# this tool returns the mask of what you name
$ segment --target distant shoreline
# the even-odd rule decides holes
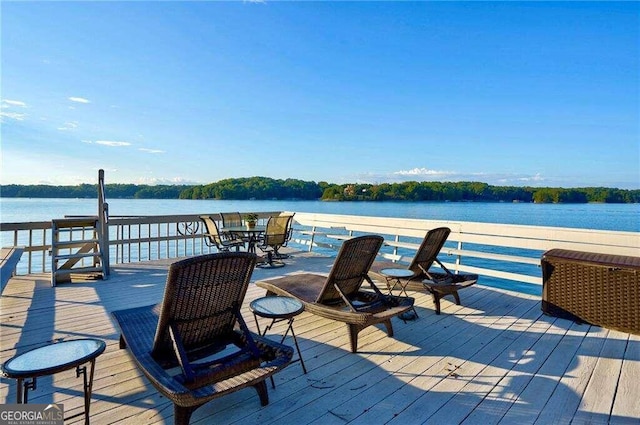
[[[283,180],[264,177],[226,179],[204,185],[191,186],[179,185],[160,185],[104,184],[106,199],[166,199],[217,200],[316,200],[336,202],[358,202],[362,201],[381,202],[486,202],[574,204],[591,203],[640,203],[640,189],[634,190],[598,187],[570,188],[495,186],[480,182],[414,182],[371,184],[336,184],[289,179]],[[65,198],[92,199],[97,197],[98,185],[82,184],[75,186],[24,185],[0,185],[0,198]]]

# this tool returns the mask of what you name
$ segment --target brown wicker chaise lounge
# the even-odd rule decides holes
[[[161,304],[116,311],[112,313],[121,331],[120,346],[128,349],[137,365],[157,390],[174,403],[174,424],[188,424],[193,411],[214,398],[251,386],[257,390],[262,406],[268,404],[266,379],[289,364],[293,354],[292,348],[272,341],[250,332],[239,312],[256,262],[256,254],[240,252],[208,254],[176,262],[170,266],[163,299]]]
[[[475,284],[478,279],[478,274],[455,274],[448,270],[437,258],[450,233],[450,229],[445,226],[428,231],[408,268],[414,274],[408,278],[409,282],[407,288],[414,290],[420,290],[425,289],[432,294],[437,314],[441,313],[440,300],[443,296],[452,295],[458,305],[460,305],[459,290]],[[381,270],[388,268],[400,268],[398,263],[387,261],[375,261],[371,268],[371,274],[384,279]],[[435,261],[442,268],[443,272],[428,271]]]
[[[385,324],[389,337],[393,336],[391,319],[413,308],[414,298],[386,295],[381,292],[367,274],[383,242],[383,237],[375,235],[368,235],[353,238],[344,242],[337,256],[328,276],[312,273],[294,274],[256,282],[256,285],[267,290],[267,295],[279,295],[293,297],[303,302],[306,311],[319,316],[346,323],[348,327],[352,352],[357,352],[358,333],[366,327],[380,323]],[[372,290],[363,290],[362,285],[366,279]]]

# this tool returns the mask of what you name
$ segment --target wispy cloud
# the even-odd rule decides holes
[[[434,170],[422,167],[424,168],[414,168],[409,170],[405,170],[395,171],[393,174],[400,176],[415,177],[413,178],[426,176],[431,177],[442,177],[449,176],[457,174],[452,171]]]
[[[58,130],[63,131],[67,131],[76,129],[78,126],[78,122],[69,122],[65,123],[60,127],[57,128]]]
[[[18,121],[23,121],[27,118],[27,114],[23,112],[14,112],[15,108],[26,109],[28,105],[24,102],[16,100],[3,99],[0,105],[0,122],[4,122],[6,118],[7,119]]]
[[[9,112],[0,111],[0,122],[2,122],[6,118],[18,121],[23,121],[26,119],[27,115],[23,113]]]
[[[88,99],[80,97],[70,97],[67,99],[73,102],[87,104],[91,102]]]
[[[92,143],[96,144],[113,147],[119,147],[130,146],[131,144],[130,142],[122,141],[114,141],[98,140]]]
[[[200,184],[202,183],[195,182],[181,177],[167,178],[144,177],[140,177],[136,180],[136,184],[157,185],[193,185]]]
[[[519,181],[528,182],[539,182],[547,180],[538,173],[533,176],[526,177],[522,177],[518,178]]]
[[[18,107],[25,108],[28,106],[25,102],[16,100],[3,99],[2,102],[2,108]]]
[[[483,182],[491,185],[504,186],[508,186],[539,185],[549,180],[538,173],[531,175],[520,173],[513,173],[509,174],[503,173],[469,172],[434,170],[427,168],[413,168],[415,169],[402,170],[386,173],[366,173],[355,176],[355,182],[360,183],[378,184],[383,183],[394,183],[410,181],[441,182],[457,182],[466,181]],[[345,183],[354,183],[354,176],[343,179]]]
[[[138,150],[144,152],[154,154],[158,154],[165,153],[165,151],[156,149],[143,148],[139,148]]]

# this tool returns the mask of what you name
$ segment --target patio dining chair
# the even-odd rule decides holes
[[[222,220],[222,230],[221,235],[223,239],[229,239],[233,240],[240,239],[247,243],[249,238],[245,233],[239,232],[228,232],[223,229],[226,227],[240,227],[244,225],[243,220],[241,214],[238,212],[221,212],[220,216]]]
[[[134,361],[155,388],[174,404],[174,424],[187,425],[193,412],[208,401],[247,387],[255,388],[263,406],[268,405],[268,394],[265,380],[288,365],[293,355],[292,348],[262,337],[249,331],[240,311],[256,261],[255,253],[226,253],[201,255],[176,262],[170,265],[162,303],[112,312],[120,331],[120,348],[128,348]]]
[[[257,247],[268,256],[263,262],[258,262],[257,267],[266,268],[273,268],[282,267],[286,264],[281,259],[286,258],[279,254],[279,249],[287,243],[289,225],[292,219],[291,215],[270,216],[267,223],[265,232],[261,237]]]
[[[393,337],[392,317],[398,316],[412,308],[415,299],[409,297],[386,295],[381,292],[367,274],[383,242],[383,237],[376,235],[365,235],[346,240],[342,245],[328,276],[314,273],[304,273],[287,275],[271,279],[257,281],[256,285],[267,290],[267,295],[289,296],[300,300],[304,305],[307,312],[347,324],[352,352],[357,352],[358,333],[369,326],[381,323],[385,325],[388,336]],[[370,289],[362,288],[364,281],[368,282]]]
[[[443,296],[452,295],[459,306],[460,299],[458,291],[476,283],[478,279],[478,274],[451,273],[437,257],[445,243],[451,231],[448,227],[440,227],[428,231],[411,262],[407,268],[414,274],[407,278],[409,282],[406,287],[413,290],[425,290],[432,295],[437,314],[441,313],[440,301]],[[372,275],[383,278],[382,270],[386,268],[401,268],[398,263],[387,261],[375,261],[371,268]],[[438,264],[443,272],[438,272],[430,270],[434,263]]]
[[[226,252],[235,247],[235,251],[239,251],[240,247],[244,247],[245,243],[243,239],[236,237],[230,237],[224,238],[219,231],[216,221],[208,215],[202,215],[199,217],[205,225],[206,231],[204,234],[206,245],[212,247],[216,247],[221,252]]]
[[[296,213],[282,212],[281,211],[280,216],[284,216],[289,218],[287,224],[286,235],[284,243],[280,246],[278,248],[273,254],[275,259],[284,259],[289,258],[289,254],[279,252],[279,249],[287,246],[293,235],[293,218]]]
[[[242,226],[243,222],[241,216],[239,212],[221,212],[220,215],[222,219],[223,227],[229,227]]]

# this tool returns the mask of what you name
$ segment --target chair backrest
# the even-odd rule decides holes
[[[418,276],[429,270],[447,239],[451,231],[446,227],[440,227],[428,231],[424,238],[409,267],[409,269],[418,275]]]
[[[243,226],[242,218],[239,212],[223,212],[225,213],[220,213],[220,215],[222,219],[223,227]]]
[[[335,286],[339,287],[343,294],[348,298],[359,290],[385,238],[378,235],[365,235],[346,240],[342,245],[324,285],[316,301],[317,303],[332,304],[343,300]]]
[[[295,214],[296,213],[286,213],[282,212],[281,214],[280,212],[280,216],[288,217],[289,219],[287,223],[287,230],[285,242],[283,246],[287,244],[288,241],[292,238],[293,232],[293,218]]]
[[[204,223],[206,230],[204,236],[208,241],[210,245],[215,246],[220,249],[224,247],[222,243],[222,239],[217,225],[215,221],[209,215],[203,215],[199,217]]]
[[[287,240],[287,230],[288,224],[291,219],[291,216],[271,216],[267,222],[262,245],[265,246],[282,246]]]
[[[175,356],[169,328],[178,335],[185,351],[190,360],[198,360],[198,352],[209,353],[216,346],[224,347],[232,338],[233,332],[256,262],[256,254],[241,252],[230,253],[226,252],[198,256],[176,262],[170,265],[162,303],[159,307],[159,319],[153,344],[152,355],[156,358],[167,360]]]

